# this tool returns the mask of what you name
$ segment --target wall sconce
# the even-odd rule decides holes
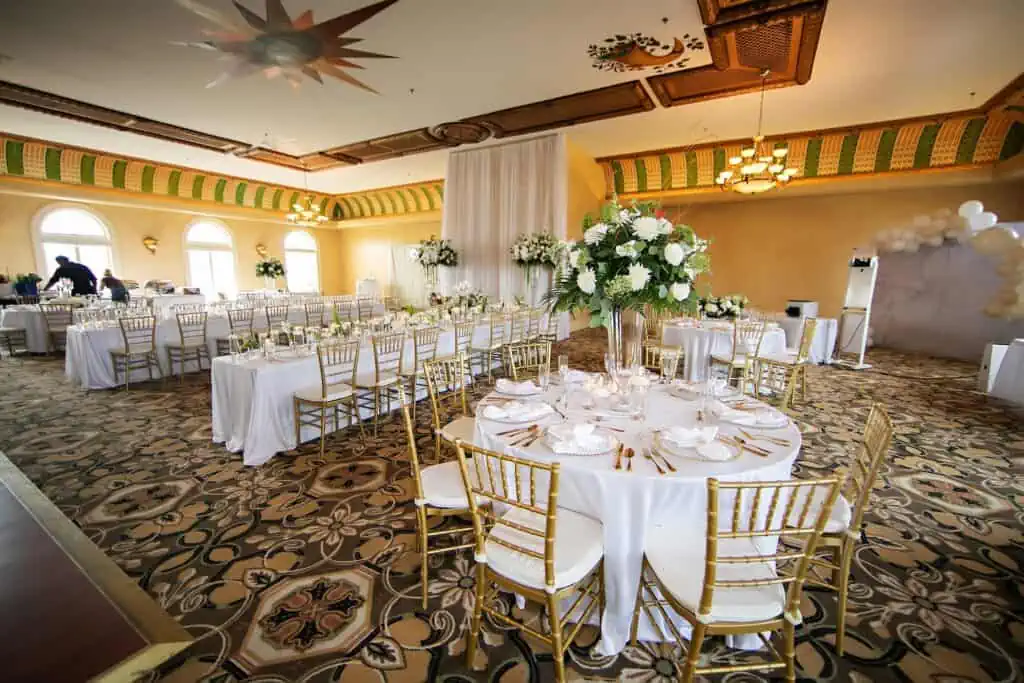
[[[260,258],[266,258],[268,251],[267,247],[261,243],[255,246],[255,250]]]
[[[142,244],[150,253],[155,255],[156,250],[160,240],[150,236],[143,237]]]

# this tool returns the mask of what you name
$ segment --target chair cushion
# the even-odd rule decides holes
[[[778,364],[795,365],[797,356],[796,351],[790,353],[788,350],[782,353],[766,354],[760,354],[758,357],[759,360]]]
[[[849,529],[852,519],[852,506],[842,494],[837,497],[823,531],[828,534],[840,534]],[[817,487],[809,508],[807,518],[809,520],[808,524],[812,524],[815,517],[820,511],[826,491],[821,487]],[[794,504],[794,517],[800,512],[808,489],[803,489]]]
[[[376,373],[372,370],[358,373],[356,380],[356,386],[362,388],[372,388],[376,386],[388,386],[396,384],[398,380],[397,376],[394,372],[382,373],[379,381],[377,381]]]
[[[323,396],[323,389],[322,385],[315,385],[295,392],[295,397],[307,402],[316,403],[327,403],[343,399],[352,395],[353,390],[349,385],[340,383],[328,385],[327,397]]]
[[[596,566],[603,556],[603,528],[601,523],[570,510],[558,508],[556,519],[555,552],[555,579],[556,589],[571,585],[581,580]],[[490,537],[497,537],[543,554],[544,537],[533,536],[502,525],[495,525],[485,543],[485,551],[489,568],[507,578],[530,588],[545,589],[545,573],[543,561],[517,552],[491,541]],[[502,517],[519,525],[530,527],[544,533],[546,517],[518,508],[512,508]]]
[[[433,507],[449,509],[464,509],[468,508],[467,494],[461,476],[457,462],[450,461],[421,469],[420,477],[426,503]]]
[[[166,347],[176,349],[190,349],[205,348],[207,343],[203,340],[189,340],[183,344],[180,342],[170,342],[166,344]]]
[[[664,588],[680,603],[690,611],[697,615],[703,587],[705,563],[706,540],[703,536],[705,525],[701,523],[697,529],[686,528],[679,525],[659,524],[649,528],[645,543],[645,555]],[[711,622],[752,622],[777,618],[783,613],[785,605],[785,588],[780,584],[762,586],[727,588],[717,587],[713,590],[710,617]],[[745,564],[719,563],[715,580],[720,581],[775,578],[775,569],[771,564],[765,562]],[[751,539],[719,539],[719,557],[760,554]]]
[[[736,367],[743,367],[746,363],[746,357],[742,354],[736,356],[736,358],[732,358],[729,356],[725,356],[716,354],[712,354],[712,359],[716,362],[729,365]]]
[[[453,442],[457,439],[465,441],[471,441],[475,433],[475,419],[471,417],[460,417],[441,428],[441,437],[448,441]]]

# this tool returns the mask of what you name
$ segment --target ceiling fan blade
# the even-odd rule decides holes
[[[310,29],[325,38],[337,37],[371,18],[380,12],[394,4],[399,0],[381,0],[381,1],[323,22]]]

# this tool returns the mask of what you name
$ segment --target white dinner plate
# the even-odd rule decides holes
[[[619,446],[620,442],[610,430],[597,426],[594,431],[606,438],[608,446],[602,449],[589,450],[585,452],[559,452],[554,450],[554,442],[556,438],[552,435],[549,427],[544,430],[544,442],[556,455],[573,456],[597,456],[610,454],[616,450]]]
[[[666,454],[682,458],[704,462],[724,462],[734,459],[740,455],[739,450],[731,448],[724,444],[732,454],[732,457],[725,459],[711,459],[703,456],[698,452],[698,447],[705,445],[703,442],[694,444],[693,446],[678,446],[667,440],[661,438],[660,433],[655,433],[654,448],[661,454]]]
[[[522,424],[545,420],[555,414],[554,408],[547,404],[538,404],[547,406],[548,410],[543,413],[522,419],[519,418],[511,419],[507,417],[499,418],[487,416],[483,408],[476,414],[480,417],[489,421],[504,424]],[[502,406],[494,406],[499,408]]]

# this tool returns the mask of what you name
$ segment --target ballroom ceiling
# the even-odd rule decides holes
[[[0,82],[0,99],[20,98],[35,110],[0,105],[0,131],[299,186],[303,164],[317,172],[309,175],[309,185],[322,191],[343,192],[443,177],[448,145],[562,127],[592,155],[601,156],[750,136],[756,121],[757,94],[744,94],[757,79],[757,64],[769,65],[782,88],[768,93],[765,111],[766,133],[811,130],[977,107],[1024,70],[1024,46],[1017,37],[1024,22],[1024,4],[1016,0],[986,0],[984,12],[965,0],[830,0],[774,0],[766,4],[802,18],[751,32],[731,32],[730,21],[760,4],[717,0],[646,0],[641,4],[604,0],[518,0],[512,4],[469,0],[405,0],[377,3],[367,0],[281,0],[289,25],[277,11],[277,1],[230,0],[167,0],[143,4],[124,0],[34,0],[0,5]],[[373,5],[354,26],[341,19],[333,57],[344,61],[343,78],[325,69],[312,69],[324,82],[299,69],[267,69],[267,59],[293,65],[295,53],[282,54],[264,35],[302,29]],[[102,120],[103,127],[39,112],[47,94],[57,95],[61,114]],[[306,66],[319,48],[291,41]]]

